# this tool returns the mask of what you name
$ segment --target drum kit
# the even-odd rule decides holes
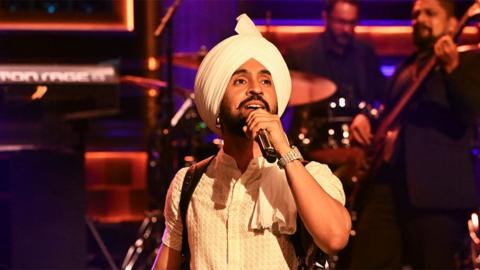
[[[336,95],[336,86],[332,81],[320,76],[302,72],[292,71],[292,94],[289,103],[290,106],[294,108],[294,121],[291,125],[289,134],[294,143],[302,149],[305,156],[310,160],[314,160],[329,165],[334,173],[344,182],[344,186],[347,188],[353,184],[352,178],[365,158],[363,150],[352,146],[350,139],[350,124],[355,114],[369,105],[362,101],[358,102]]]

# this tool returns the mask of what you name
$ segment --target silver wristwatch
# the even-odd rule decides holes
[[[300,152],[297,147],[293,146],[291,150],[289,151],[283,156],[278,160],[277,164],[282,170],[285,166],[285,165],[295,160],[298,160],[303,161],[303,158]]]

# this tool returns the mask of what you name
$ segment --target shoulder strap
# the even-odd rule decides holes
[[[187,212],[190,201],[194,191],[200,180],[203,173],[207,170],[208,166],[214,158],[215,156],[211,157],[203,160],[189,167],[184,179],[181,192],[179,206],[180,213],[183,227],[182,236],[182,249],[181,253],[188,262],[190,255],[189,249],[188,242],[188,237],[186,219]],[[186,265],[188,268],[188,263]]]

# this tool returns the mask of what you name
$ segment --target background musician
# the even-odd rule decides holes
[[[291,69],[323,77],[332,81],[336,86],[336,92],[327,99],[295,107],[293,119],[290,129],[291,137],[299,140],[297,144],[304,147],[304,151],[309,159],[327,163],[335,170],[341,165],[351,162],[355,163],[357,159],[352,151],[346,151],[345,147],[350,146],[348,131],[349,124],[354,115],[361,111],[358,107],[361,101],[372,103],[376,100],[382,100],[384,89],[385,79],[380,70],[378,58],[371,46],[355,38],[355,28],[359,19],[359,3],[355,0],[328,0],[325,4],[325,10],[321,13],[325,24],[325,31],[310,43],[287,52],[286,59]],[[326,91],[327,85],[317,84],[316,91]],[[343,173],[338,169],[336,173],[340,178],[345,178]],[[294,84],[294,91],[302,91],[302,89],[296,89]]]
[[[432,54],[438,58],[438,66],[426,78],[400,117],[401,126],[390,161],[381,168],[380,175],[372,181],[364,195],[363,205],[356,236],[353,240],[351,269],[400,268],[408,263],[415,269],[456,268],[454,256],[461,246],[467,234],[467,222],[470,211],[478,206],[478,195],[474,180],[474,170],[471,150],[474,139],[474,120],[480,110],[480,55],[476,52],[459,53],[451,36],[457,25],[453,0],[416,0],[413,5],[412,14],[413,38],[417,51],[397,68],[388,89],[387,112],[395,104]],[[356,142],[366,145],[371,143],[370,123],[361,115],[355,118],[352,124],[352,135]]]

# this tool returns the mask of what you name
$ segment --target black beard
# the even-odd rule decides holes
[[[333,41],[336,45],[337,46],[343,48],[347,48],[351,46],[353,42],[354,36],[349,34],[345,34],[345,33],[339,35],[339,37],[338,37],[334,34],[332,30],[328,29],[327,30],[327,35],[331,41]],[[347,40],[346,41],[345,45],[338,40],[342,38],[345,40]]]
[[[230,133],[231,133],[240,137],[247,138],[245,133],[242,128],[246,125],[246,118],[241,115],[237,116],[232,115],[226,107],[222,103],[219,114],[219,116],[221,123],[221,129],[223,133],[226,128]]]
[[[432,34],[431,29],[426,27],[422,25],[415,25],[413,28],[413,33],[412,31],[413,36],[413,40],[415,45],[419,51],[423,51],[427,50],[432,49],[436,39]],[[420,31],[426,29],[429,31],[429,35],[427,37],[421,36]]]

